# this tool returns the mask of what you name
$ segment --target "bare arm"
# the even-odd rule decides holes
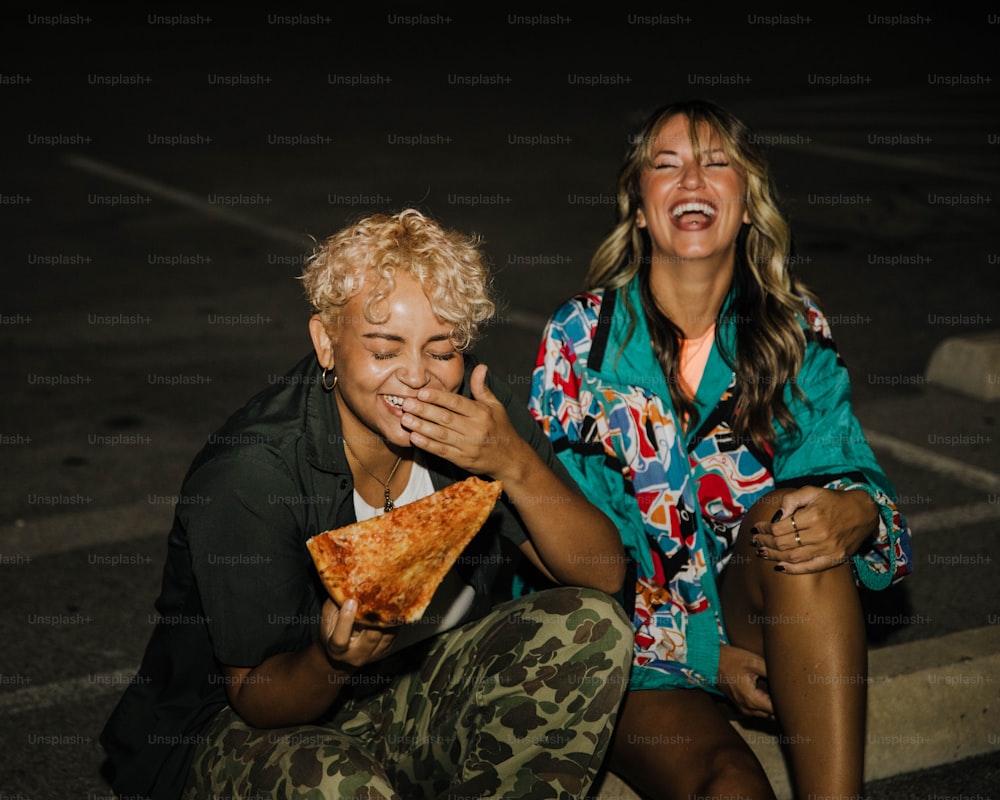
[[[423,389],[415,399],[405,401],[403,423],[410,431],[413,444],[475,474],[486,474],[503,482],[505,492],[516,508],[529,534],[531,542],[521,549],[535,565],[556,582],[592,587],[611,593],[619,591],[625,574],[625,554],[618,532],[608,517],[577,491],[563,483],[512,425],[503,405],[485,384],[486,366],[478,365],[473,372],[470,382],[473,400],[446,391]]]
[[[328,599],[323,606],[320,640],[299,651],[274,654],[255,667],[222,666],[228,699],[233,709],[250,725],[261,728],[275,728],[308,723],[323,714],[336,699],[343,686],[349,684],[356,669],[386,654],[394,635],[379,629],[353,627],[357,606],[355,601],[349,599],[341,610]]]

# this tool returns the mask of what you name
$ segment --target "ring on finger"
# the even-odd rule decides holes
[[[800,533],[794,518],[794,513],[790,517],[790,521],[793,527],[794,535],[797,545],[801,546],[802,544]]]

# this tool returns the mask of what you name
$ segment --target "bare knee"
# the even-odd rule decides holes
[[[765,773],[749,747],[720,710],[720,704],[704,691],[679,689],[663,691],[636,691],[627,693],[610,753],[610,768],[636,788],[655,798],[680,798],[687,800],[697,796],[727,796],[750,798],[773,798]]]
[[[792,574],[782,571],[781,564],[770,558],[761,557],[757,547],[757,526],[762,522],[773,523],[786,495],[790,493],[792,489],[777,489],[758,500],[745,515],[736,544],[735,560],[752,573],[760,586],[765,589],[772,584],[776,591],[790,590],[799,595],[830,591],[835,587],[854,586],[853,570],[850,557],[823,564],[825,568],[807,572],[796,572]],[[764,531],[771,530],[765,526]]]
[[[768,562],[757,555],[756,534],[760,523],[771,523],[781,506],[785,495],[791,491],[787,489],[777,489],[765,495],[752,505],[741,522],[727,571],[734,572],[744,570],[754,572],[759,569],[773,572],[774,564]]]
[[[756,757],[747,749],[736,747],[722,747],[707,751],[693,743],[684,748],[683,765],[675,764],[671,767],[667,763],[673,756],[668,748],[657,754],[645,748],[626,745],[620,741],[610,760],[611,769],[634,787],[655,798],[721,798],[774,798],[768,779]],[[647,737],[632,737],[633,741],[637,738],[655,738],[651,735]]]
[[[767,777],[759,761],[747,747],[727,746],[718,748],[707,754],[706,763],[705,781],[695,793],[706,798],[755,798],[775,798]]]
[[[794,490],[786,488],[776,488],[756,501],[746,513],[741,524],[741,532],[748,531],[756,523],[765,521],[769,522],[773,521],[776,514],[781,507],[784,497]]]

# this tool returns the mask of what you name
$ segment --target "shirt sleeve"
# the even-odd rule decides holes
[[[606,450],[597,418],[586,405],[582,371],[577,355],[577,344],[591,337],[573,308],[562,308],[546,326],[533,377],[528,409],[552,443],[561,461],[588,496],[616,525],[629,558],[635,563],[636,577],[658,580],[640,507],[614,454]],[[715,614],[709,609],[690,615],[684,602],[663,606],[670,610],[660,614],[651,614],[643,592],[656,590],[673,599],[683,598],[688,589],[676,575],[667,586],[655,590],[650,580],[622,587],[632,596],[619,598],[625,607],[633,610],[637,664],[655,661],[655,669],[632,668],[629,684],[634,689],[698,686],[714,693],[718,672],[720,633]],[[686,657],[683,661],[662,659],[658,654],[670,648],[660,646],[666,641],[685,641]]]
[[[653,575],[654,569],[647,542],[643,520],[634,495],[627,488],[624,474],[615,465],[581,403],[581,374],[573,342],[557,315],[546,325],[533,374],[528,409],[539,430],[547,437],[566,471],[584,492],[613,522],[621,535],[626,552],[636,564],[640,575]]]
[[[178,510],[190,551],[193,575],[201,598],[216,660],[232,666],[254,667],[275,653],[300,650],[314,640],[320,620],[320,606],[310,559],[304,540],[304,498],[279,460],[245,453],[213,459],[197,469],[186,481]]]
[[[869,589],[882,590],[910,573],[912,566],[910,530],[896,503],[896,492],[875,458],[852,408],[848,372],[835,347],[826,322],[814,307],[809,307],[812,333],[807,345],[803,365],[795,383],[805,396],[802,400],[788,388],[785,398],[798,426],[796,432],[780,430],[774,458],[774,473],[777,486],[810,484],[841,491],[859,490],[868,493],[880,509],[879,529],[854,557],[853,564],[858,580]]]

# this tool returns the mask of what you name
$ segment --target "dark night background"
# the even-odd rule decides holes
[[[596,11],[518,11],[363,4],[352,10],[4,11],[0,57],[2,270],[0,330],[6,391],[0,399],[0,680],[4,753],[0,767],[0,797],[108,797],[97,734],[148,638],[174,496],[191,457],[224,418],[308,351],[307,309],[296,279],[310,244],[368,212],[417,207],[451,227],[481,234],[506,304],[478,352],[523,395],[545,317],[582,282],[591,253],[612,222],[616,170],[633,126],[653,107],[690,96],[714,99],[740,114],[763,137],[796,239],[799,275],[819,295],[853,379],[856,410],[915,530],[916,568],[912,579],[867,603],[873,649],[996,626],[1000,459],[996,445],[1000,358],[993,349],[977,394],[926,380],[930,356],[947,338],[998,335],[1000,295],[997,188],[1000,147],[996,55],[1000,40],[1000,15],[979,10],[780,13],[771,10],[642,12],[612,6]],[[872,788],[871,797],[900,797],[995,786],[998,690],[987,682],[983,703],[992,733],[986,743],[956,730],[956,755],[978,759]]]

